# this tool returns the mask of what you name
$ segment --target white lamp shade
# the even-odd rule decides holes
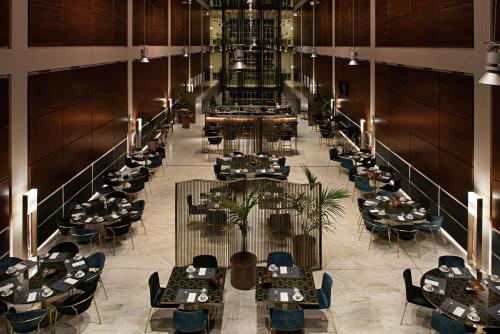
[[[481,78],[478,82],[481,84],[488,85],[496,86],[500,86],[500,73],[491,71],[487,71]]]

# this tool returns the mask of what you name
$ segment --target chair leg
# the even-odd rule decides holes
[[[403,325],[403,322],[405,314],[407,307],[408,303],[406,300],[404,309],[401,320],[400,325]]]
[[[97,304],[95,298],[93,300],[94,304],[97,314],[99,320],[99,324],[102,324],[101,318],[99,312]]]
[[[399,235],[398,234],[397,243],[398,247],[397,248],[397,258],[399,258],[400,241]]]
[[[432,230],[431,228],[430,230],[433,241],[434,249],[435,253],[437,253],[436,244],[436,242],[433,231]]]
[[[116,238],[113,234],[113,254],[115,257],[116,253]]]
[[[133,240],[133,236],[134,235],[130,234],[130,237],[133,249],[135,249],[134,243]]]
[[[147,233],[147,232],[144,221],[143,220],[141,216],[141,223],[143,228],[145,232],[146,235]]]
[[[79,321],[80,323],[79,318],[80,316],[77,312],[76,319],[76,325],[77,333],[79,334],[80,332],[80,326]]]
[[[147,331],[148,325],[149,327],[151,313],[153,309],[154,308],[150,308],[148,315],[145,329],[144,333],[148,332]]]
[[[374,232],[370,233],[370,237],[368,250],[370,250],[372,241],[373,239],[373,233]]]
[[[102,288],[105,295],[106,300],[108,300],[108,296],[103,282],[102,279],[102,277],[100,277],[99,280],[99,282]]]
[[[147,192],[145,187],[144,186],[144,191],[146,203],[148,201],[147,196]]]

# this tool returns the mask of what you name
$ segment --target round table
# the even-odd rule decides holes
[[[354,175],[357,176],[367,178],[376,182],[379,181],[385,183],[389,182],[393,177],[392,173],[379,170],[372,167],[370,168],[359,167],[356,174]]]
[[[86,279],[88,268],[84,258],[74,258],[75,254],[63,253],[59,253],[53,260],[50,255],[56,255],[56,253],[48,254],[46,258],[37,257],[36,261],[23,261],[22,264],[28,265],[28,269],[21,273],[17,272],[11,274],[3,273],[1,277],[0,288],[12,284],[12,293],[8,296],[4,297],[0,295],[0,299],[9,304],[15,304],[20,305],[24,304],[47,303],[51,300],[75,288],[78,284]],[[43,296],[42,291],[43,287],[48,287],[54,292],[49,296]],[[33,296],[36,292],[36,300],[29,300],[29,295]],[[75,274],[79,271],[83,272],[82,276]]]
[[[495,306],[500,304],[500,297],[493,289],[487,286],[492,284],[491,282],[487,285],[482,283],[483,291],[477,293],[471,292],[467,292],[465,289],[470,280],[476,280],[473,278],[458,278],[456,277],[450,278],[448,273],[441,272],[439,269],[432,269],[423,275],[420,282],[423,294],[426,299],[442,313],[451,318],[470,326],[476,327],[476,333],[483,333],[483,328],[500,328],[500,321],[496,319],[487,312],[488,308]],[[443,302],[448,298],[466,306],[471,306],[475,308],[481,320],[476,322],[456,316],[442,307]],[[424,290],[425,280],[429,276],[446,279],[446,286],[444,295],[434,292],[428,292]],[[495,283],[499,285],[500,283]]]
[[[103,175],[103,179],[104,183],[112,186],[113,187],[123,187],[126,183],[144,178],[145,176],[141,173],[137,171],[134,171],[128,170],[125,172],[111,172],[107,174]]]
[[[363,205],[366,211],[367,211],[373,216],[382,221],[383,223],[391,225],[405,225],[419,223],[426,223],[427,211],[417,202],[401,198],[397,200],[397,206],[393,206],[394,199],[379,195],[374,199],[366,200]]]
[[[106,223],[113,223],[119,221],[124,217],[134,214],[134,208],[130,202],[126,199],[108,198],[105,202],[100,200],[90,201],[76,206],[72,211],[70,216],[72,224],[95,225]]]

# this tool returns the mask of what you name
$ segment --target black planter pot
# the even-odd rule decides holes
[[[255,254],[248,252],[239,252],[232,255],[230,260],[231,264],[231,285],[235,288],[239,290],[249,290],[256,286],[256,270],[257,258]]]

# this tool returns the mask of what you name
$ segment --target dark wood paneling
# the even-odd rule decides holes
[[[333,1],[321,1],[315,9],[315,32],[316,36],[315,41],[316,46],[332,46],[332,11]],[[358,0],[359,3],[362,0]]]
[[[92,150],[93,156],[92,160],[96,160],[103,155],[113,147],[114,137],[114,126],[113,122],[110,122],[95,130],[92,134]]]
[[[133,73],[134,77],[133,88],[133,111],[135,119],[139,114],[145,120],[149,119],[155,116],[164,109],[164,103],[159,99],[167,99],[168,75],[168,57],[151,59],[149,63],[145,64],[138,61],[134,61],[133,66]],[[174,78],[172,75],[172,89],[174,89]],[[187,58],[181,57],[187,64]],[[187,80],[187,72],[184,79]],[[171,68],[174,69],[174,63]]]
[[[61,72],[53,72],[44,74],[29,76],[28,83],[29,118],[39,117],[62,108],[62,95]]]
[[[10,42],[10,0],[0,0],[0,47],[5,47],[9,46]]]
[[[64,86],[63,93],[63,106],[64,108],[86,101],[91,99],[92,95],[92,76],[91,78],[92,70],[89,68],[85,68],[83,69],[79,69],[62,72]]]
[[[315,61],[316,61],[316,78],[318,85],[318,92],[321,94],[332,94],[333,91],[332,86],[332,57],[328,56],[318,56]]]
[[[58,110],[40,117],[33,118],[29,122],[29,165],[37,161],[62,147],[62,110]]]
[[[144,44],[149,45],[168,45],[168,0],[133,0],[133,45],[140,45]],[[173,7],[177,5],[175,0],[172,4]],[[144,19],[144,13],[145,15],[145,22]]]
[[[182,4],[182,1],[171,1],[171,21],[172,19],[171,26],[171,45],[176,46],[181,46],[185,45],[187,38],[185,37],[187,33],[187,24],[186,22],[187,14],[185,14],[186,6]]]
[[[440,1],[420,0],[376,0],[376,45],[382,47],[449,47],[472,48],[474,43],[474,37],[473,0],[444,0]]]
[[[29,0],[29,46],[78,46],[101,45],[117,45],[126,46],[127,38],[126,24],[127,20],[127,0],[76,0],[68,1],[56,0],[52,1],[44,0]]]
[[[9,227],[10,223],[10,208],[9,210],[10,201],[9,178],[0,181],[0,231],[4,230],[5,228]]]
[[[63,145],[67,145],[92,131],[92,107],[93,101],[89,100],[84,102],[65,108],[63,112]]]
[[[58,150],[46,156],[29,167],[29,173],[30,171],[29,180],[30,188],[37,188],[39,193],[38,194],[40,200],[42,200],[61,186],[63,182],[62,167],[62,150]]]
[[[491,182],[491,214],[493,227],[498,230],[500,230],[500,150],[496,149],[500,144],[500,87],[494,86],[492,88],[492,147]]]
[[[74,176],[80,172],[83,168],[89,165],[93,162],[92,147],[92,134],[88,134],[74,141],[68,145],[64,146],[62,152],[63,160],[63,168],[64,182],[68,181]]]
[[[472,184],[474,127],[472,119],[474,94],[474,83],[472,77],[461,74],[452,74],[420,69],[412,69],[400,66],[377,64],[376,69],[376,104],[376,115],[377,137],[397,154],[411,162],[414,167],[438,184],[460,201],[465,201]],[[463,183],[460,178],[461,173],[464,177]]]
[[[359,0],[354,3],[354,17],[353,14],[352,0],[336,0],[335,12],[336,18],[335,40],[336,46],[353,46],[353,19],[354,21],[354,44],[357,46],[370,46],[370,0]]]

